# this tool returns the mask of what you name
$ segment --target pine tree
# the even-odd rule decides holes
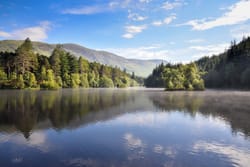
[[[29,38],[27,38],[21,46],[17,48],[16,53],[16,55],[14,59],[14,63],[16,70],[18,74],[23,74],[27,71],[35,72],[36,69],[37,71],[38,62],[37,58],[33,51],[33,47],[31,42]]]

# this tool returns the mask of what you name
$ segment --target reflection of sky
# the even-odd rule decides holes
[[[31,147],[41,150],[39,151],[47,152],[49,148],[48,145],[47,140],[46,142],[47,137],[45,133],[41,131],[36,131],[31,134],[28,139],[24,138],[24,136],[23,135],[19,133],[9,134],[0,135],[0,144],[5,143],[10,143],[18,145],[22,145],[24,146]]]
[[[204,116],[198,113],[193,117],[180,112],[152,112],[149,111],[145,112],[130,113],[115,119],[108,123],[127,127],[134,130],[124,134],[125,144],[131,150],[129,153],[129,160],[155,157],[160,156],[164,156],[169,159],[162,165],[169,166],[175,166],[177,161],[181,161],[180,158],[183,154],[190,155],[195,155],[191,153],[197,153],[197,155],[201,152],[216,153],[218,156],[212,160],[226,160],[223,156],[231,160],[231,164],[235,164],[235,166],[247,167],[250,162],[250,150],[242,149],[244,147],[235,147],[241,145],[249,148],[249,143],[240,135],[234,135],[231,133],[231,129],[228,123],[224,120],[218,117],[208,116]],[[213,141],[216,141],[223,144],[214,144]],[[206,156],[203,156],[204,161],[208,160]],[[192,151],[188,151],[191,145]],[[196,142],[199,141],[205,141],[205,140],[209,142]],[[191,156],[189,161],[193,161]],[[152,132],[151,135],[146,132]],[[228,147],[224,144],[228,144]]]
[[[61,162],[67,166],[111,166],[117,164],[113,166],[144,166],[142,162],[147,162],[149,166],[183,166],[184,160],[188,159],[189,164],[193,165],[192,162],[195,158],[200,158],[204,161],[225,161],[225,157],[231,161],[225,164],[230,165],[235,164],[235,166],[248,167],[250,156],[250,143],[244,136],[237,134],[232,134],[230,125],[222,118],[209,115],[205,116],[198,112],[190,113],[179,111],[170,111],[166,112],[157,110],[157,108],[145,107],[145,110],[136,103],[134,103],[134,107],[129,105],[129,112],[126,113],[127,109],[121,105],[119,108],[106,109],[109,111],[122,110],[121,114],[115,114],[114,118],[111,111],[110,117],[105,117],[104,121],[96,121],[74,129],[63,129],[59,131],[50,130],[46,131],[34,131],[27,141],[21,134],[0,134],[0,145],[9,144],[13,150],[22,151],[22,146],[27,151],[26,155],[34,153],[34,158],[49,157],[52,162]],[[13,153],[12,163],[19,163],[27,161],[24,156]],[[106,110],[100,115],[107,116]],[[209,159],[210,155],[216,155],[211,159]],[[92,113],[94,118],[98,118]],[[205,165],[210,165],[210,162]],[[137,162],[137,165],[132,164]]]
[[[224,145],[215,142],[211,143],[201,141],[197,141],[193,146],[193,148],[192,152],[198,154],[201,152],[215,153],[216,154],[223,155],[230,159],[235,165],[236,166],[245,167],[249,167],[250,163],[250,149],[244,148],[240,148],[235,146],[229,145]]]

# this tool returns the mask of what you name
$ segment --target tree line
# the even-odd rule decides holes
[[[250,37],[247,38],[243,37],[242,41],[237,44],[236,45],[236,41],[231,42],[230,48],[223,53],[218,55],[215,55],[211,57],[204,57],[195,62],[198,66],[200,70],[206,74],[203,77],[205,82],[205,86],[209,88],[215,88],[238,89],[250,89]]]
[[[250,37],[247,38],[243,37],[242,41],[237,44],[236,45],[236,41],[231,42],[230,48],[223,53],[210,57],[206,56],[192,63],[184,65],[182,64],[165,64],[167,65],[161,64],[154,69],[152,73],[149,77],[145,79],[145,85],[148,87],[164,87],[168,90],[201,90],[205,88],[205,87],[209,88],[236,89],[250,89]]]
[[[42,88],[47,89],[70,88],[85,87],[83,88],[94,87],[119,87],[119,88],[131,86],[136,86],[142,82],[142,78],[135,76],[135,73],[130,74],[126,73],[126,70],[122,70],[117,67],[113,67],[95,62],[90,62],[85,59],[81,57],[78,58],[70,53],[64,50],[61,45],[57,45],[53,51],[50,57],[45,56],[34,52],[33,49],[32,43],[28,37],[16,50],[15,52],[0,52],[0,88],[14,88],[18,89],[29,88]]]
[[[187,65],[181,64],[171,64],[169,63],[165,65],[162,63],[154,69],[152,73],[149,77],[145,79],[145,86],[148,87],[163,87],[167,90],[202,90],[205,88],[203,79],[201,78],[201,74],[196,64],[195,63],[185,64]]]

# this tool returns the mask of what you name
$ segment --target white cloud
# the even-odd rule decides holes
[[[130,25],[132,26],[127,26],[125,27],[126,31],[127,32],[133,34],[140,33],[145,29],[148,27],[146,25],[136,26]]]
[[[168,57],[169,51],[165,49],[161,49],[159,46],[155,46],[153,45],[151,46],[147,46],[135,48],[106,48],[105,50],[112,52],[123,57],[129,58],[133,58],[146,60],[151,59],[162,59],[166,60]]]
[[[152,0],[136,0],[138,1],[130,0],[112,0],[111,2],[96,5],[88,6],[79,6],[74,8],[70,8],[62,10],[62,13],[65,14],[82,15],[89,15],[101,13],[114,11],[118,9],[126,9],[135,8],[139,9],[141,6],[141,5],[149,3]]]
[[[152,22],[152,25],[156,26],[160,26],[163,25],[163,22],[159,20],[157,21]]]
[[[250,36],[250,25],[240,25],[242,26],[238,26],[230,31],[231,32],[231,36],[236,39],[239,40],[240,40],[244,37],[243,36],[247,37]]]
[[[171,16],[165,18],[163,22],[166,24],[170,24],[172,21],[176,19],[176,16],[175,15],[171,15]]]
[[[140,14],[134,13],[133,13],[129,11],[128,18],[134,21],[143,21],[147,19],[147,17],[139,15]]]
[[[185,41],[188,43],[192,43],[190,44],[195,43],[200,43],[204,42],[204,39],[193,39]]]
[[[204,56],[209,56],[216,55],[225,51],[229,46],[229,44],[225,43],[217,43],[219,44],[207,45],[193,45],[179,49],[169,49],[162,45],[143,46],[135,48],[110,48],[100,49],[102,50],[106,50],[110,52],[114,53],[123,57],[133,59],[133,58],[145,60],[156,59],[162,59],[168,61],[172,63],[188,63],[188,62],[196,60]],[[169,42],[168,46],[173,45],[176,43],[174,42]]]
[[[78,8],[65,9],[62,13],[65,14],[83,15],[87,15],[101,13],[106,11],[110,11],[108,10],[112,9],[106,6],[99,6],[95,5],[97,6],[86,6]],[[111,3],[109,4],[110,6],[111,7],[115,6],[115,3]]]
[[[192,26],[194,30],[205,30],[210,29],[216,27],[229,25],[233,25],[241,23],[246,21],[250,19],[249,8],[250,10],[250,1],[248,0],[242,0],[238,2],[231,6],[227,9],[228,11],[222,15],[222,16],[215,19],[207,19],[195,20],[191,20],[186,23],[182,24],[183,25],[188,25]]]
[[[193,49],[199,51],[212,52],[217,53],[224,50],[228,47],[228,44],[224,43],[223,44],[213,45],[203,45],[205,46],[199,45],[191,46],[188,48]]]
[[[139,2],[144,3],[148,3],[152,1],[153,0],[139,0]]]
[[[11,37],[11,34],[8,33],[3,31],[0,31],[0,37],[8,38]]]
[[[162,8],[166,10],[171,10],[178,7],[183,6],[184,3],[180,0],[176,0],[173,2],[167,1],[162,4]]]
[[[130,39],[134,37],[134,35],[130,33],[125,33],[127,34],[123,34],[122,37],[125,38]]]
[[[126,33],[123,35],[122,36],[123,38],[127,38],[128,39],[133,38],[136,34],[140,33],[148,27],[145,25],[138,26],[130,25],[131,26],[127,26],[125,27]]]
[[[227,49],[228,49],[229,45],[230,44],[224,43],[220,43],[222,44],[212,45],[202,45],[204,46],[200,45],[191,46],[188,48],[192,50],[193,52],[194,50],[193,58],[200,58],[204,56],[209,56],[216,55],[223,52]]]
[[[6,38],[9,39],[20,39],[22,40],[28,37],[32,40],[37,41],[41,41],[47,39],[48,35],[47,34],[50,29],[51,25],[51,23],[47,21],[43,21],[45,22],[40,22],[40,24],[36,26],[23,28],[24,29],[17,29],[10,32],[6,32],[0,31],[0,37]]]
[[[154,26],[161,26],[165,24],[167,25],[171,23],[172,21],[176,19],[176,14],[173,14],[167,17],[163,20],[152,21],[154,22],[150,23]]]

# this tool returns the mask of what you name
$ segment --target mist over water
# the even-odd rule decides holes
[[[3,90],[0,91],[0,166],[77,166],[171,166],[183,166],[187,167],[204,166],[236,166],[247,167],[250,163],[250,93],[242,91],[215,91],[211,90],[202,92],[165,92],[160,89],[63,89],[56,91]]]

